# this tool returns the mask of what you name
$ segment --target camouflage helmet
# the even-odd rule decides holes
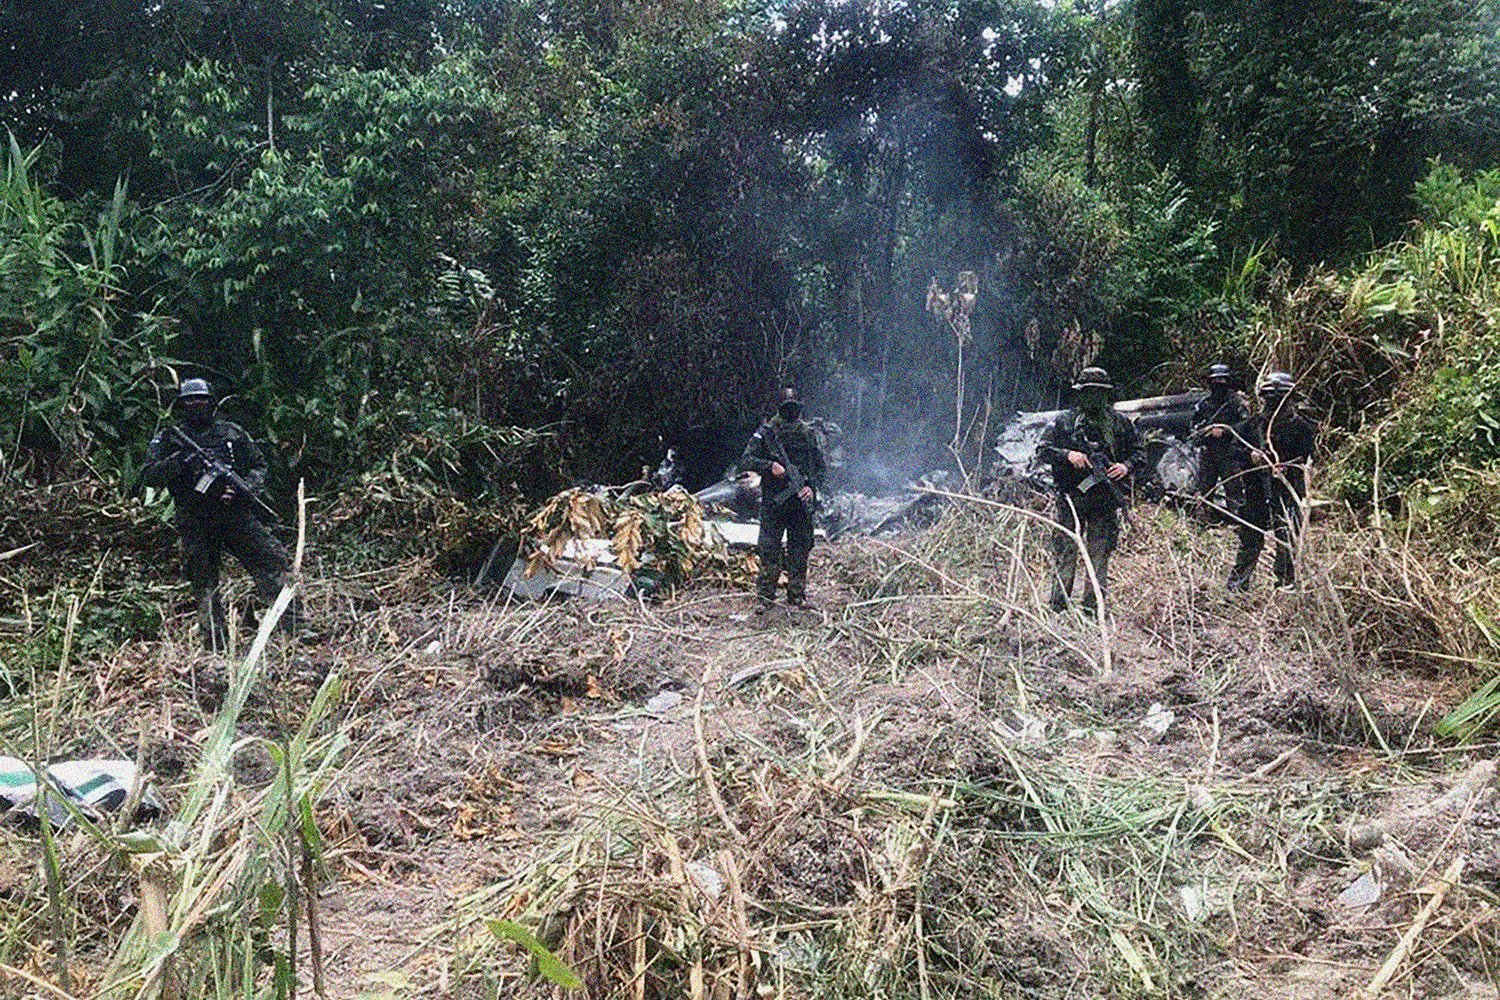
[[[1113,390],[1115,387],[1109,374],[1103,367],[1091,366],[1083,369],[1072,387],[1074,391],[1089,389]]]
[[[1263,397],[1270,397],[1285,396],[1290,394],[1296,389],[1296,383],[1294,379],[1289,373],[1282,371],[1273,371],[1267,375],[1260,385],[1258,391],[1259,395]]]
[[[193,377],[183,380],[179,386],[176,398],[179,401],[201,399],[211,401],[213,397],[211,386],[205,379]]]
[[[1233,381],[1233,372],[1229,365],[1225,363],[1219,362],[1210,366],[1208,373],[1208,381],[1212,383],[1227,384]]]

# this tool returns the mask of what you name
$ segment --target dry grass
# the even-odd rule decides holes
[[[294,732],[275,690],[312,692],[329,670],[343,679],[344,709],[317,732],[353,743],[320,811],[326,858],[344,918],[330,947],[330,996],[354,996],[367,972],[388,976],[392,998],[548,995],[513,949],[485,931],[484,918],[516,918],[575,968],[591,997],[809,997],[1288,996],[1315,972],[1342,991],[1369,982],[1427,898],[1414,891],[1461,854],[1474,860],[1499,847],[1494,803],[1482,793],[1451,812],[1435,810],[1431,784],[1466,759],[1430,736],[1462,685],[1442,675],[1484,641],[1444,596],[1472,581],[1437,571],[1428,556],[1392,537],[1314,525],[1299,592],[1224,593],[1230,546],[1165,511],[1137,510],[1112,573],[1112,614],[1104,621],[1046,612],[1046,526],[1027,511],[959,505],[926,533],[820,549],[821,613],[754,621],[739,596],[689,591],[659,605],[520,605],[460,592],[436,593],[419,563],[309,586],[313,611],[333,640],[278,662],[266,698],[251,692],[237,717],[241,733]],[[58,748],[89,743],[85,706],[128,756],[166,715],[180,734],[212,719],[177,699],[219,703],[234,689],[187,649],[168,643],[81,663],[39,685],[73,711],[58,727]],[[1421,994],[1482,980],[1495,945],[1486,909],[1500,873],[1474,861],[1398,963],[1396,986]],[[86,839],[63,840],[77,983],[97,984],[139,910],[139,876]],[[5,835],[3,962],[52,977],[45,881],[35,874],[36,842]],[[276,800],[274,768],[174,788],[180,810],[200,785],[228,790],[214,858],[234,857],[234,844],[284,850],[257,832]],[[1388,888],[1366,913],[1341,910],[1336,894],[1372,863]],[[1349,844],[1350,826],[1374,818],[1385,826],[1387,856]],[[1154,701],[1177,716],[1164,739],[1148,738],[1138,724]],[[388,910],[407,926],[399,945],[379,946],[369,928]],[[654,714],[640,705],[664,683],[684,693],[682,705]],[[180,881],[179,899],[206,899],[208,868]],[[203,926],[203,941],[247,941],[222,921]],[[209,740],[195,737],[186,756],[201,777]],[[288,869],[267,852],[266,878],[284,882]],[[286,951],[285,909],[268,926]]]
[[[1368,857],[1340,842],[1350,821],[1413,793],[1447,754],[1430,754],[1432,711],[1402,700],[1401,672],[1463,651],[1467,636],[1413,556],[1370,537],[1312,534],[1301,592],[1230,598],[1220,584],[1230,556],[1223,539],[1195,531],[1170,513],[1138,512],[1117,570],[1113,622],[1046,615],[1041,527],[1026,512],[956,510],[930,532],[893,543],[861,542],[840,552],[831,571],[853,594],[840,609],[716,653],[701,689],[710,719],[696,769],[671,771],[660,786],[596,788],[580,824],[552,840],[555,860],[481,892],[455,926],[500,912],[535,924],[582,974],[590,996],[817,996],[842,997],[1232,995],[1319,960],[1307,942],[1326,941],[1328,966],[1349,983],[1374,973],[1417,901],[1390,888],[1383,931],[1344,918],[1332,900]],[[1401,967],[1424,983],[1455,982],[1479,973],[1492,940],[1481,919],[1489,892],[1466,884],[1444,904],[1445,938],[1428,938],[1423,961]],[[1423,857],[1408,882],[1450,859],[1458,843],[1417,822],[1401,828],[1408,854]],[[1178,728],[1160,745],[1137,735],[1148,697],[1174,705]],[[749,688],[726,686],[722,667],[748,656],[779,664]],[[1017,743],[993,724],[1010,712],[1037,717],[1041,734]],[[484,967],[486,949],[464,952],[462,968]]]

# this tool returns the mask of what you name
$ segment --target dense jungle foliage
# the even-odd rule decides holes
[[[569,478],[628,479],[675,442],[699,477],[715,475],[780,380],[798,379],[819,409],[842,422],[851,455],[934,454],[953,432],[958,344],[924,309],[929,284],[979,274],[962,412],[1050,405],[1077,368],[1098,357],[1136,394],[1188,385],[1194,367],[1226,350],[1249,373],[1273,361],[1293,368],[1347,450],[1338,483],[1350,499],[1386,499],[1419,484],[1424,510],[1462,510],[1499,456],[1500,343],[1494,332],[1500,192],[1500,3],[1445,0],[1058,0],[746,3],[726,0],[208,0],[187,4],[0,0],[0,114],[10,135],[0,209],[0,474],[10,485],[84,474],[129,487],[178,374],[207,374],[228,397],[225,410],[271,444],[276,481],[329,489],[379,479],[474,498]],[[853,467],[879,478],[874,457]]]

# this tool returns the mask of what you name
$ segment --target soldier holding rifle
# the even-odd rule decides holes
[[[807,561],[814,544],[813,510],[827,471],[818,429],[803,418],[802,406],[793,387],[784,389],[775,415],[755,432],[741,457],[740,468],[761,475],[761,513],[757,546],[760,563],[757,594],[761,611],[774,604],[784,557],[788,579],[786,591],[788,603],[797,607],[806,604]]]
[[[1056,570],[1049,604],[1055,612],[1065,610],[1072,595],[1076,575],[1078,536],[1082,537],[1102,597],[1105,592],[1109,559],[1118,541],[1121,509],[1127,505],[1128,478],[1145,467],[1146,454],[1133,422],[1115,410],[1110,399],[1115,386],[1103,368],[1086,367],[1072,387],[1076,396],[1075,406],[1061,414],[1043,436],[1037,455],[1051,465],[1056,493],[1056,519],[1060,527],[1054,531],[1052,546]],[[1083,606],[1086,611],[1096,611],[1094,587],[1087,578],[1083,585]]]
[[[1288,372],[1270,372],[1258,389],[1262,411],[1242,422],[1234,433],[1245,471],[1245,493],[1238,532],[1239,550],[1227,584],[1229,591],[1247,591],[1268,536],[1275,546],[1273,569],[1278,587],[1292,587],[1295,583],[1295,552],[1304,522],[1308,469],[1316,442],[1318,426],[1297,412],[1293,395],[1297,383]]]
[[[1249,414],[1235,389],[1232,369],[1225,363],[1214,363],[1208,373],[1209,392],[1194,408],[1192,422],[1192,439],[1198,450],[1197,491],[1200,503],[1211,508],[1218,485],[1223,482],[1225,505],[1220,517],[1238,513],[1243,496],[1240,455],[1234,431]]]
[[[258,446],[240,426],[216,416],[216,406],[209,383],[199,377],[182,380],[172,411],[176,420],[152,439],[141,478],[142,484],[168,490],[174,501],[175,523],[181,539],[185,572],[195,596],[203,646],[219,653],[227,650],[227,631],[219,584],[221,556],[227,549],[252,576],[260,599],[273,602],[284,583],[289,569],[288,554],[258,517],[263,512],[274,518],[274,513],[259,496],[266,474],[266,464]],[[290,625],[296,618],[295,610],[284,621]]]

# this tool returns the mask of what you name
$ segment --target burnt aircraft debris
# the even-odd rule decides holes
[[[1191,495],[1196,474],[1197,456],[1189,441],[1193,408],[1206,394],[1201,389],[1179,394],[1122,401],[1115,404],[1117,410],[1132,420],[1141,432],[1153,469],[1141,482],[1148,495]],[[994,449],[998,459],[994,468],[997,478],[1022,481],[1039,489],[1050,489],[1051,473],[1046,463],[1037,461],[1036,451],[1042,435],[1064,410],[1032,412],[1019,412],[1003,426]]]
[[[818,535],[831,539],[846,535],[875,536],[932,523],[944,500],[923,489],[947,485],[948,473],[938,469],[902,491],[884,496],[872,496],[857,492],[839,491],[823,497],[814,517]],[[705,508],[718,514],[709,521],[731,547],[753,547],[755,543],[760,488],[759,477],[753,473],[744,473],[712,485],[694,495]]]
[[[597,600],[649,595],[664,584],[706,572],[726,576],[744,575],[757,541],[761,482],[754,472],[735,473],[690,495],[680,486],[678,456],[670,449],[653,479],[626,487],[569,490],[553,498],[533,519],[526,537],[490,570],[514,596],[531,599],[568,595]],[[888,535],[935,522],[948,500],[938,492],[950,486],[946,471],[934,471],[892,494],[874,495],[848,491],[831,492],[823,498],[815,518],[818,533],[827,538]],[[1205,393],[1195,392],[1123,401],[1114,405],[1142,430],[1153,469],[1142,480],[1147,496],[1187,496],[1193,491],[1197,458],[1189,440],[1193,408]],[[1042,435],[1063,411],[1017,412],[998,433],[990,485],[1012,483],[1040,490],[1050,489],[1050,469],[1035,456]]]

